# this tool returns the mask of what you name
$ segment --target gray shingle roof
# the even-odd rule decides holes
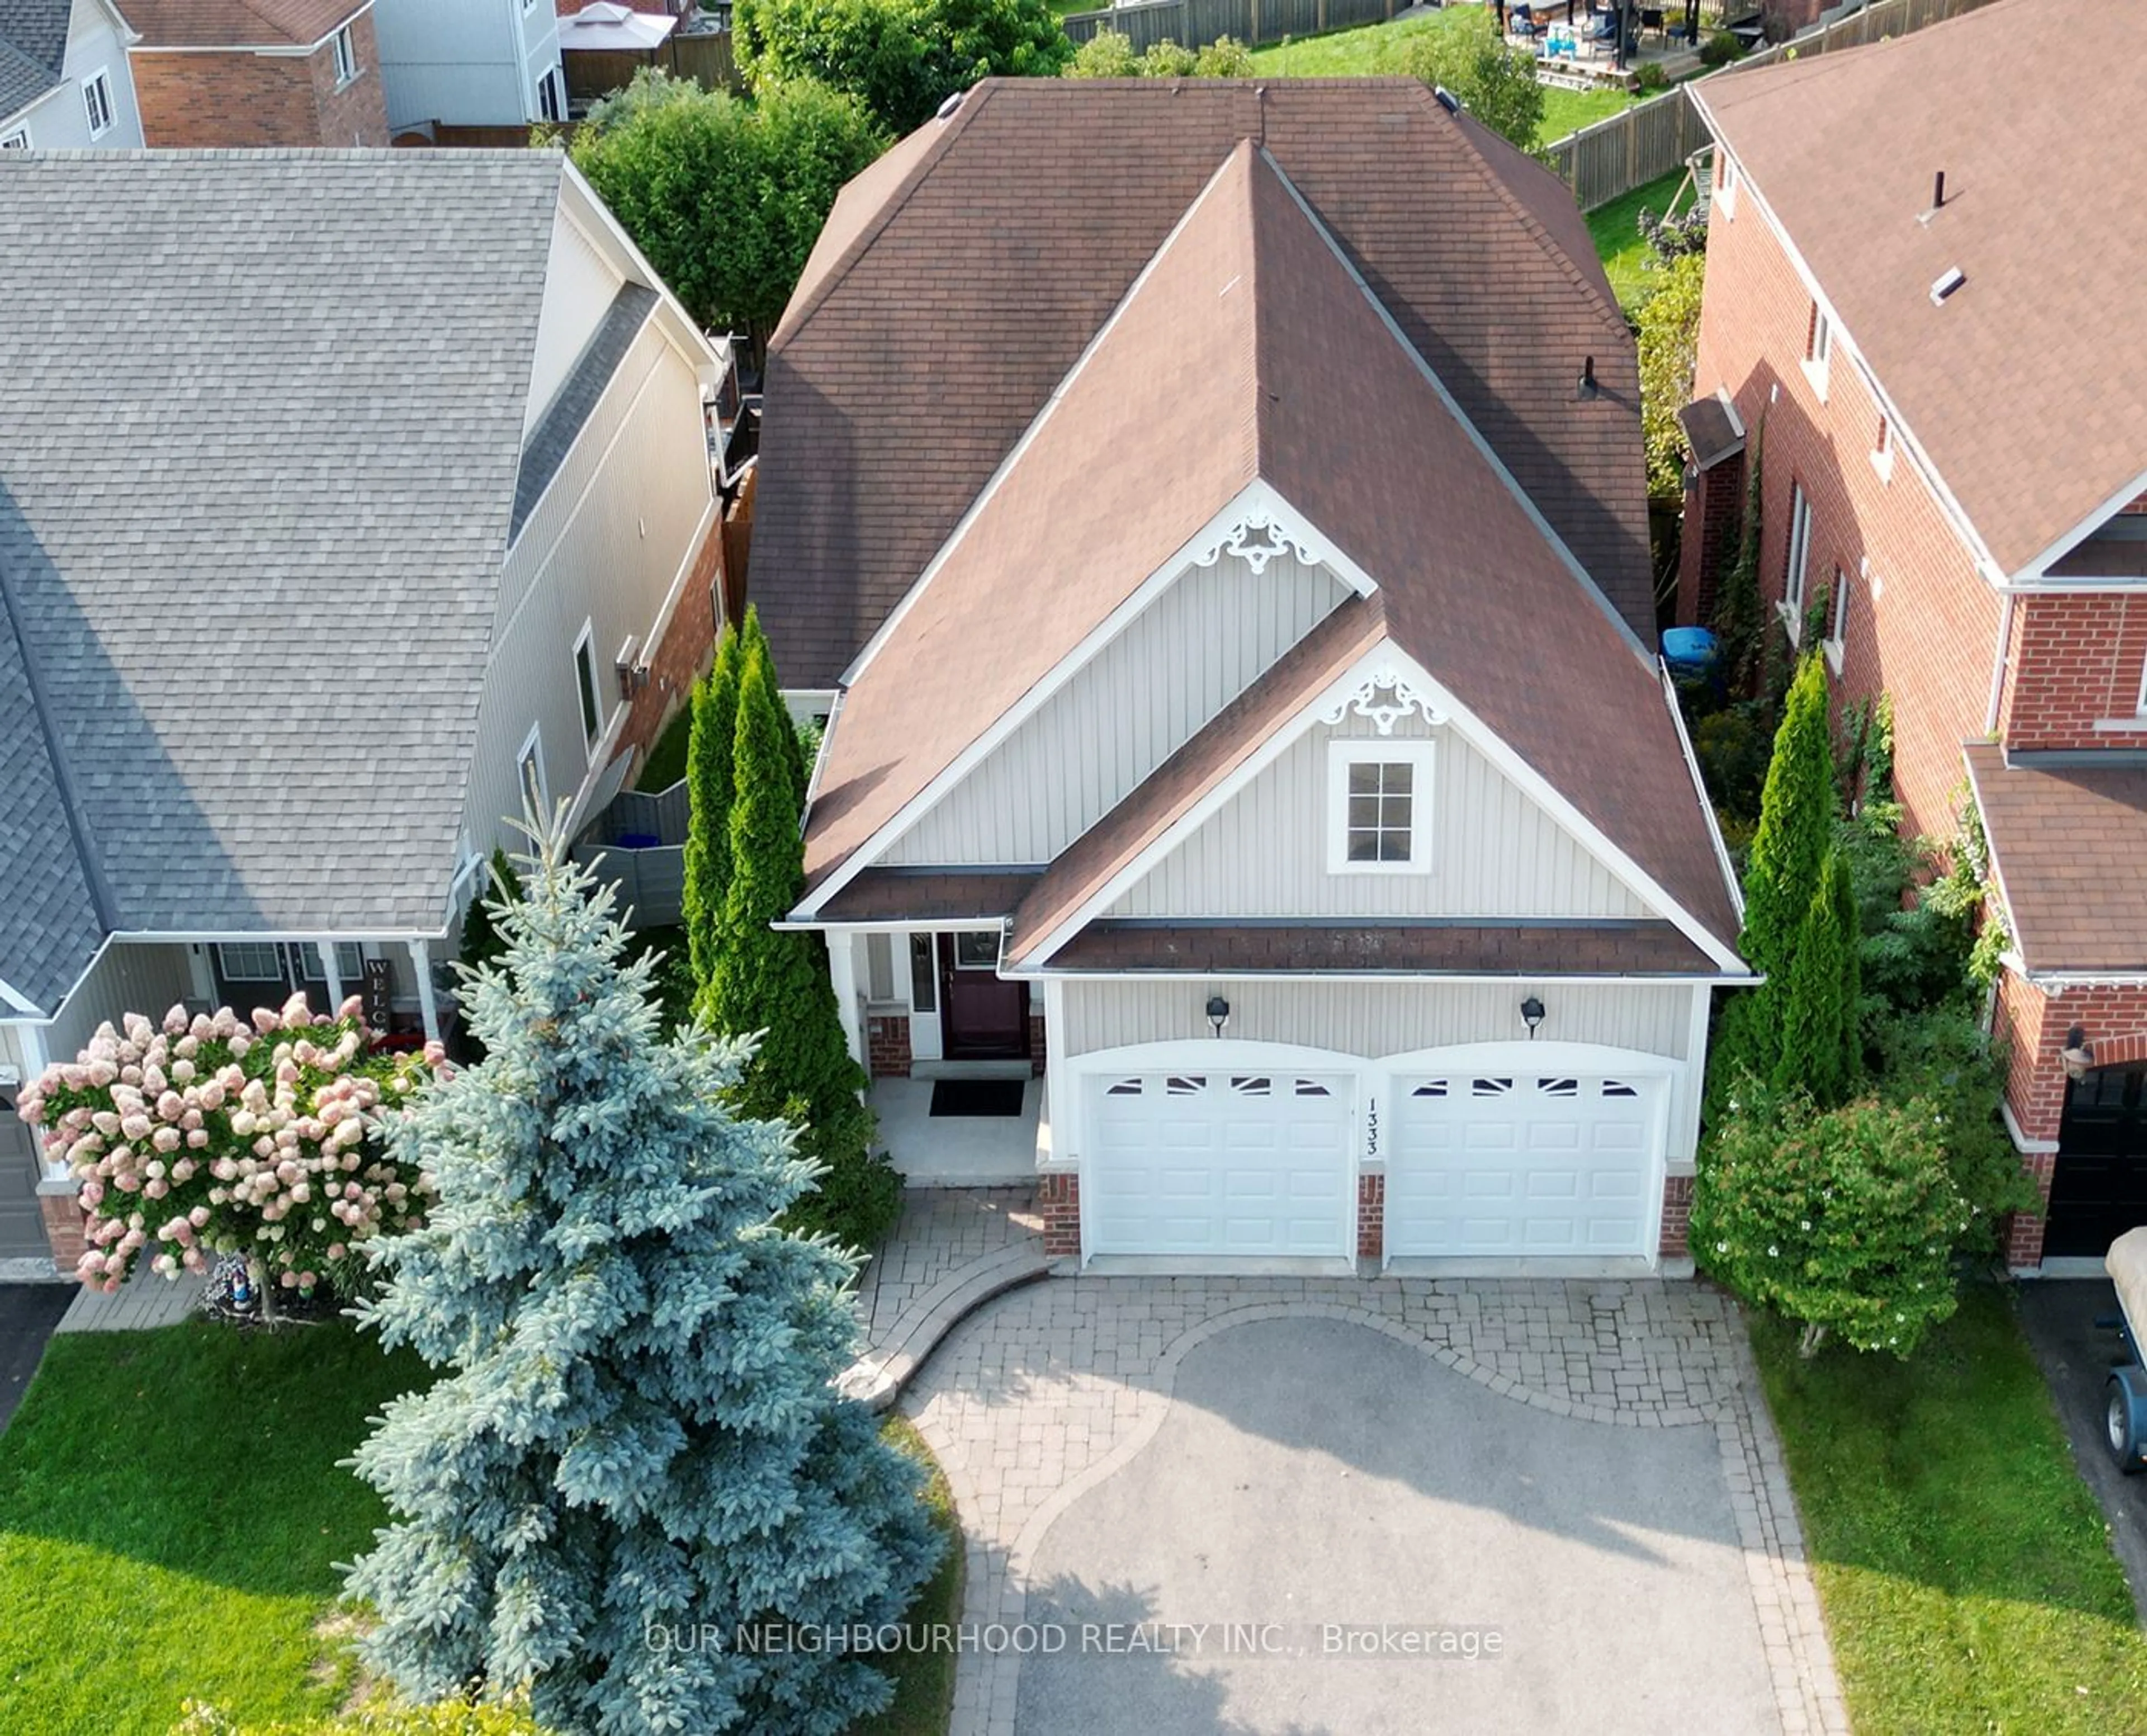
[[[561,161],[551,153],[63,153],[0,158],[0,254],[10,261],[0,338],[0,543],[25,653],[34,663],[121,930],[435,931],[443,920],[513,494]],[[0,899],[0,977],[11,980],[52,945],[52,918]],[[0,802],[0,863],[33,859],[57,877],[48,798],[27,836],[15,829],[24,808]],[[0,722],[13,760],[20,704]],[[63,885],[48,899],[74,921]]]
[[[0,0],[0,118],[13,116],[61,83],[73,0]]]
[[[656,292],[638,283],[623,283],[556,395],[526,439],[517,479],[509,532],[510,544],[553,477],[659,299]]]

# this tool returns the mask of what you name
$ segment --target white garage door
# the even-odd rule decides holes
[[[1388,1165],[1384,1237],[1388,1257],[1609,1257],[1650,1253],[1655,1243],[1652,1180],[1659,1137],[1661,1078],[1524,1075],[1509,1071],[1480,1077],[1465,1073],[1396,1078],[1392,1101],[1395,1121]]]
[[[1346,1255],[1354,1252],[1352,1143],[1354,1081],[1348,1074],[1216,1071],[1101,1077],[1090,1082],[1089,1153],[1083,1179],[1089,1247],[1097,1253],[1203,1256]]]

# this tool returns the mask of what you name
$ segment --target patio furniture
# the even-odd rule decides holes
[[[1509,33],[1523,40],[1534,40],[1539,33],[1529,4],[1514,4],[1510,10],[1509,23]]]
[[[1666,8],[1644,7],[1639,10],[1639,34],[1644,39],[1651,33],[1666,46],[1669,38]]]

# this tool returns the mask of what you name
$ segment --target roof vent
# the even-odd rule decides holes
[[[1935,172],[1932,208],[1934,212],[1943,208],[1945,202],[1945,174],[1942,168]]]
[[[958,110],[966,95],[966,90],[950,94],[936,110],[935,118],[942,123],[949,120]]]
[[[1594,358],[1591,355],[1586,356],[1575,395],[1581,400],[1592,400],[1599,395],[1600,388],[1596,374]]]
[[[1964,273],[1958,267],[1949,268],[1932,283],[1929,296],[1934,306],[1942,306],[1948,298],[1964,284]]]
[[[1440,105],[1451,113],[1459,113],[1461,106],[1459,100],[1447,88],[1442,85],[1434,86],[1434,95]]]

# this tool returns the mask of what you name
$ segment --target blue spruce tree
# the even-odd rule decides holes
[[[444,1378],[391,1404],[353,1463],[387,1500],[393,1519],[347,1581],[379,1614],[365,1655],[412,1698],[528,1688],[535,1717],[560,1731],[804,1733],[829,1736],[886,1702],[889,1683],[860,1658],[802,1649],[754,1656],[728,1643],[741,1625],[899,1621],[937,1562],[939,1543],[918,1502],[918,1473],[830,1384],[853,1353],[849,1260],[830,1245],[776,1227],[813,1177],[783,1124],[738,1119],[724,1104],[746,1056],[743,1045],[659,1034],[647,958],[629,963],[611,899],[548,834],[523,866],[523,899],[493,912],[506,948],[496,967],[469,979],[464,1002],[486,1059],[428,1089],[393,1136],[436,1178],[440,1197],[424,1230],[380,1245],[383,1292],[359,1313],[388,1345],[413,1345]],[[660,1642],[683,1633],[723,1638],[689,1649]]]

